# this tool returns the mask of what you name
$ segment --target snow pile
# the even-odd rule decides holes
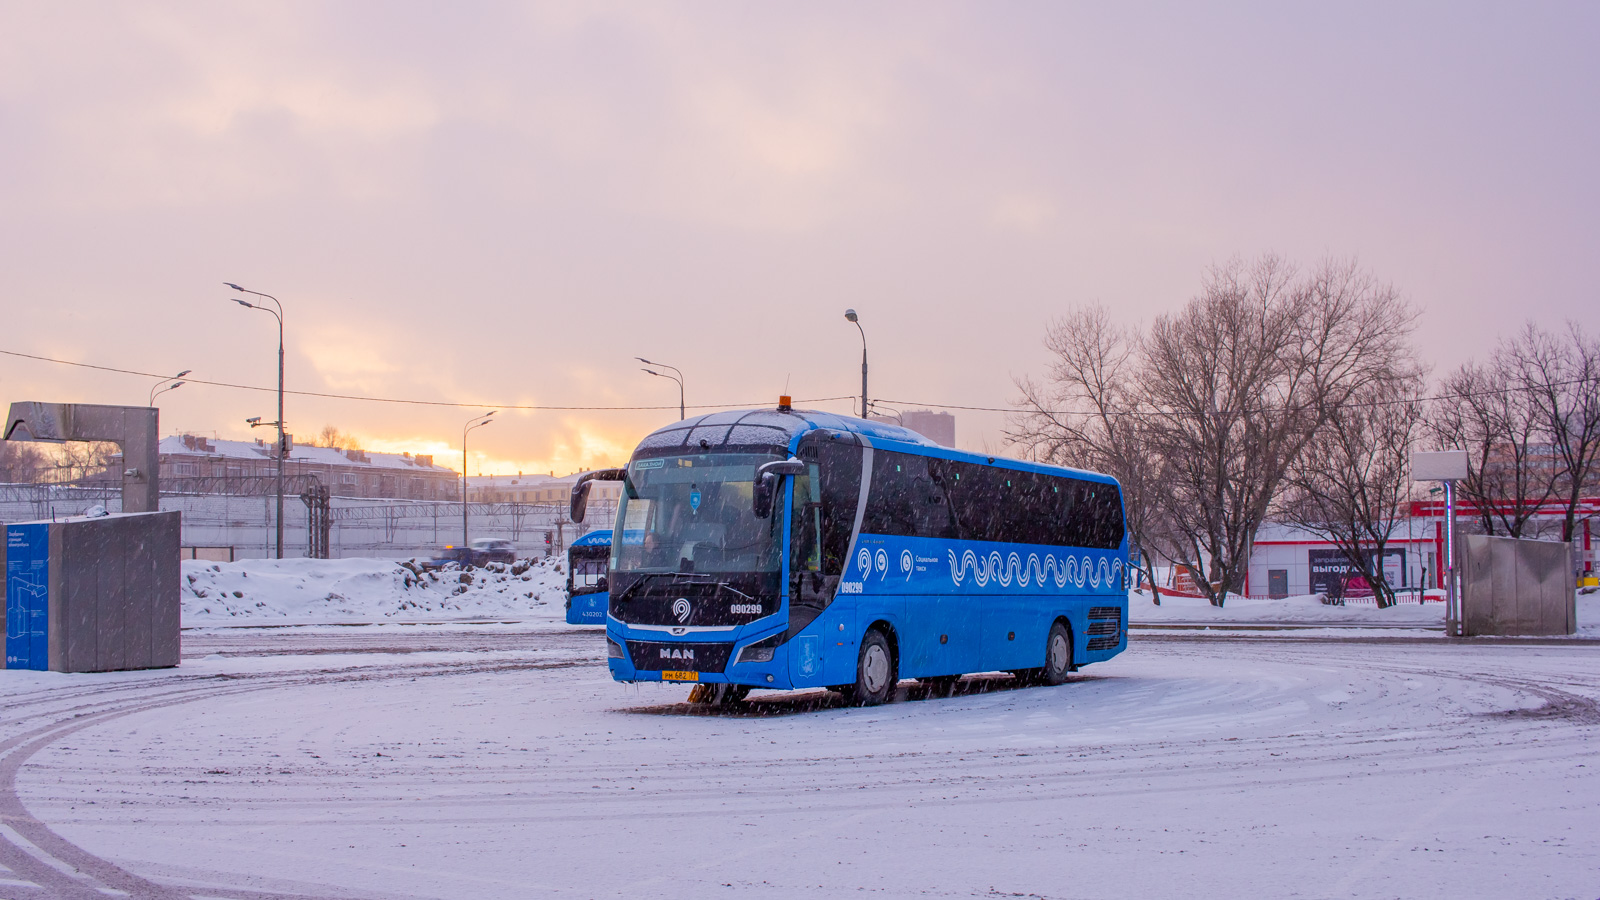
[[[560,558],[520,561],[513,565],[497,564],[465,571],[452,568],[425,573],[415,561],[354,558],[334,560],[293,559],[277,560],[248,560],[226,563],[187,560],[182,563],[182,617],[185,625],[237,623],[242,619],[286,624],[333,621],[437,621],[482,616],[565,619],[566,567]]]
[[[1215,624],[1324,624],[1401,625],[1415,627],[1443,626],[1444,604],[1433,599],[1423,605],[1415,601],[1414,595],[1387,609],[1381,609],[1372,603],[1339,606],[1324,604],[1320,594],[1277,599],[1250,598],[1230,594],[1222,608],[1213,607],[1206,599],[1162,594],[1158,607],[1149,593],[1135,590],[1129,593],[1129,618],[1131,624],[1172,622]]]

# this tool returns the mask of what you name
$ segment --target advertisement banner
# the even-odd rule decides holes
[[[1308,549],[1310,588],[1311,593],[1321,593],[1331,598],[1354,597],[1372,597],[1375,591],[1341,549]],[[1405,587],[1405,548],[1389,548],[1384,551],[1382,565],[1384,576],[1392,590]],[[1377,550],[1368,550],[1369,559],[1376,562]]]
[[[48,670],[47,634],[49,575],[49,524],[6,525],[6,623],[5,668]]]

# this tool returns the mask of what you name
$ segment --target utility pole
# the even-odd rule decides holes
[[[468,488],[468,464],[467,435],[471,430],[492,423],[491,418],[498,410],[474,417],[465,424],[463,430],[463,444],[462,497],[463,532],[462,545],[463,553],[467,549],[469,541],[468,506],[469,493]]]
[[[237,291],[269,299],[275,304],[276,310],[238,298],[232,298],[237,303],[247,308],[262,310],[274,315],[279,326],[277,407],[276,475],[276,557],[281,560],[283,556],[284,472],[285,460],[287,453],[284,425],[284,327],[281,303],[271,295],[246,289],[234,283],[223,283],[227,286]]]

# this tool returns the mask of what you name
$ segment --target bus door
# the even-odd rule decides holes
[[[863,500],[862,481],[863,449],[851,433],[815,432],[803,439],[797,455],[808,464],[806,474],[791,478],[789,573],[789,601],[790,675],[797,687],[853,682],[859,638],[854,620],[855,594],[841,588],[851,542]]]

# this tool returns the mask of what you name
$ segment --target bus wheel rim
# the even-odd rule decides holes
[[[1051,650],[1049,663],[1053,671],[1059,671],[1065,667],[1066,653],[1066,638],[1059,633],[1053,636],[1050,649]]]
[[[887,682],[888,661],[885,652],[880,645],[869,646],[863,666],[863,680],[867,689],[873,693],[880,691]]]

